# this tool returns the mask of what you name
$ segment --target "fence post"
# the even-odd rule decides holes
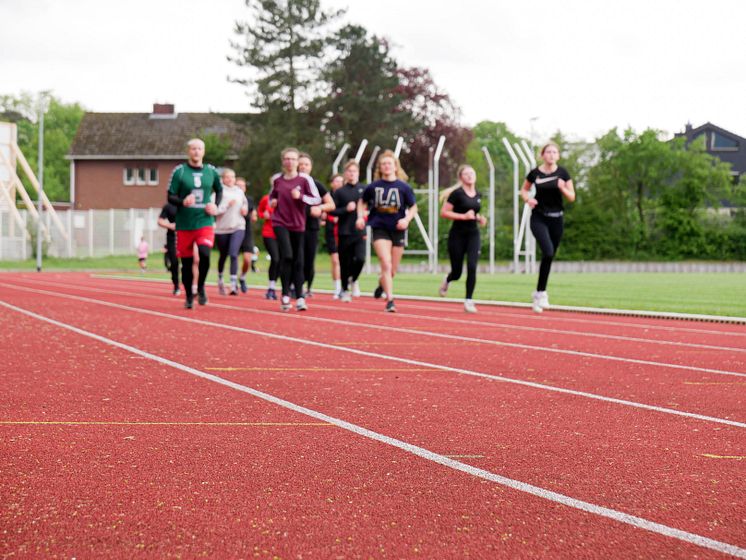
[[[73,246],[72,242],[73,232],[73,213],[74,211],[71,206],[67,213],[67,227],[68,233],[67,246],[68,258],[73,258]]]
[[[94,218],[93,209],[89,209],[88,214],[88,247],[89,257],[94,257],[93,240],[93,222]]]
[[[115,218],[114,209],[110,207],[109,212],[109,254],[114,256],[114,222]]]
[[[489,248],[489,270],[490,274],[494,274],[495,268],[495,226],[494,222],[495,196],[495,170],[493,162],[487,147],[483,145],[482,149],[489,168],[489,235],[490,239]]]

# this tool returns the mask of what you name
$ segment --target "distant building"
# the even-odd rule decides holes
[[[707,153],[723,161],[731,164],[732,168],[731,172],[736,183],[746,172],[746,139],[711,123],[708,122],[694,129],[690,123],[686,124],[684,133],[677,133],[676,137],[685,137],[687,142],[703,141]]]
[[[177,113],[172,104],[154,104],[152,113],[85,113],[67,157],[70,161],[70,196],[73,209],[144,208],[159,207],[165,204],[169,178],[174,167],[186,160],[186,142],[193,137],[215,136],[225,140],[229,146],[225,164],[232,165],[247,142],[240,122],[248,115],[212,113]]]

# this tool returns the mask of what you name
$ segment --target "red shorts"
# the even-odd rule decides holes
[[[214,226],[207,226],[194,230],[176,230],[176,255],[180,258],[189,258],[193,257],[193,246],[195,243],[199,246],[206,246],[212,248],[214,244]]]

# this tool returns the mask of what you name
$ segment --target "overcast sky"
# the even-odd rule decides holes
[[[672,134],[682,129],[688,120],[696,127],[707,120],[746,137],[746,30],[746,0],[628,0],[617,2],[582,0],[487,1],[469,0],[322,0],[325,7],[348,7],[345,21],[364,25],[370,32],[390,38],[400,65],[429,67],[436,81],[462,109],[464,123],[471,126],[484,119],[507,122],[511,128],[540,142],[558,128],[571,137],[591,139],[613,127],[657,128]],[[0,94],[49,89],[66,102],[79,101],[88,111],[149,112],[153,102],[174,102],[178,111],[249,111],[249,101],[242,86],[227,82],[227,75],[247,77],[246,71],[226,61],[234,22],[249,17],[243,0],[133,0],[112,2],[103,0],[0,0]]]

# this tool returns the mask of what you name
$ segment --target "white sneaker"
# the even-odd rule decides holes
[[[355,297],[359,297],[361,296],[361,292],[358,281],[354,281],[352,287],[352,296]]]
[[[287,296],[282,296],[281,301],[281,311],[288,312],[291,308],[290,298]]]
[[[341,292],[336,290],[333,292],[332,299],[335,300],[339,300],[341,295]]]
[[[343,291],[340,297],[340,300],[345,303],[349,303],[352,302],[352,294],[348,291]]]
[[[534,312],[539,313],[543,312],[544,308],[541,305],[541,299],[540,292],[535,291],[532,295],[532,308]]]
[[[222,295],[226,295],[225,285],[222,279],[219,279],[217,285],[219,294]]]
[[[538,292],[539,296],[539,304],[543,309],[547,309],[551,307],[550,306],[548,298],[548,293],[545,291],[540,291],[542,292]]]
[[[299,311],[306,311],[308,308],[305,301],[305,298],[301,297],[296,300],[296,310]]]
[[[447,294],[449,284],[447,280],[448,276],[446,276],[443,281],[439,288],[439,293],[440,297],[445,297]]]
[[[470,313],[476,313],[477,309],[472,299],[466,299],[464,303],[464,306],[465,312]]]

